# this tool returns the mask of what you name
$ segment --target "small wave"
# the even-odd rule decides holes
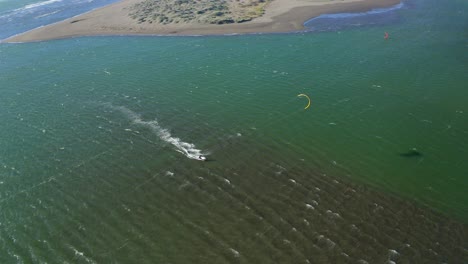
[[[48,13],[44,14],[34,17],[36,19],[52,15],[57,13],[61,11],[62,10],[58,10]]]
[[[38,7],[50,4],[57,2],[61,2],[64,0],[47,0],[49,1],[45,1],[32,4],[27,5],[20,9],[21,10],[25,10]]]
[[[310,22],[318,19],[322,19],[326,18],[330,19],[343,18],[350,18],[363,16],[370,15],[385,13],[387,12],[396,10],[401,8],[404,6],[403,2],[402,2],[398,4],[387,8],[381,8],[373,9],[369,11],[365,12],[353,13],[344,13],[324,14],[319,16],[311,19],[305,22],[304,25],[308,24]]]
[[[108,105],[112,108],[121,112],[135,124],[144,126],[148,128],[156,134],[162,140],[173,145],[175,148],[175,150],[183,154],[190,159],[194,159],[199,160],[199,156],[204,156],[207,154],[203,154],[201,150],[197,149],[195,145],[191,143],[184,142],[180,138],[174,137],[171,134],[168,130],[160,126],[156,119],[151,121],[146,121],[142,120],[140,115],[136,113],[125,107],[121,106],[117,107]]]
[[[25,13],[29,13],[32,11],[29,9],[32,9],[43,6],[51,4],[58,2],[62,2],[64,0],[49,0],[45,1],[32,4],[27,5],[20,8],[15,9],[7,11],[4,13],[0,14],[0,18],[4,19],[21,14]],[[54,13],[49,13],[52,14]],[[39,17],[34,17],[37,18]]]

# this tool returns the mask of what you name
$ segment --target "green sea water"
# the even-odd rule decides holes
[[[462,1],[408,1],[393,22],[320,32],[232,36],[190,37],[86,37],[35,43],[0,44],[0,249],[0,263],[352,263],[392,260],[407,263],[462,263],[467,260],[468,186],[468,4]],[[296,96],[301,93],[311,96],[311,107],[305,110],[307,99]],[[201,154],[206,155],[206,163],[192,158]],[[415,148],[420,155],[404,156]],[[390,38],[385,41],[383,32],[389,32]]]

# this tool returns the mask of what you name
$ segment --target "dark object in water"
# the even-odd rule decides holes
[[[404,153],[400,153],[399,155],[403,157],[420,157],[424,155],[415,148],[412,149]]]

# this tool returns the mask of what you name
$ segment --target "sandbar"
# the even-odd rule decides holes
[[[129,15],[133,7],[145,0],[122,0],[117,2],[65,20],[28,31],[3,40],[3,42],[26,42],[50,40],[81,36],[139,35],[211,35],[257,33],[291,32],[304,30],[304,23],[308,20],[322,14],[352,12],[362,12],[377,8],[389,7],[398,4],[401,0],[273,0],[264,6],[264,14],[248,22],[224,24],[212,24],[192,22],[188,23],[142,23]]]

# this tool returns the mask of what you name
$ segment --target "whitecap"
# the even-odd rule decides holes
[[[240,255],[240,253],[236,250],[232,248],[228,249],[233,253],[234,257],[239,257]]]
[[[397,251],[393,249],[389,249],[389,255],[390,257],[394,257],[399,255],[398,251]]]

